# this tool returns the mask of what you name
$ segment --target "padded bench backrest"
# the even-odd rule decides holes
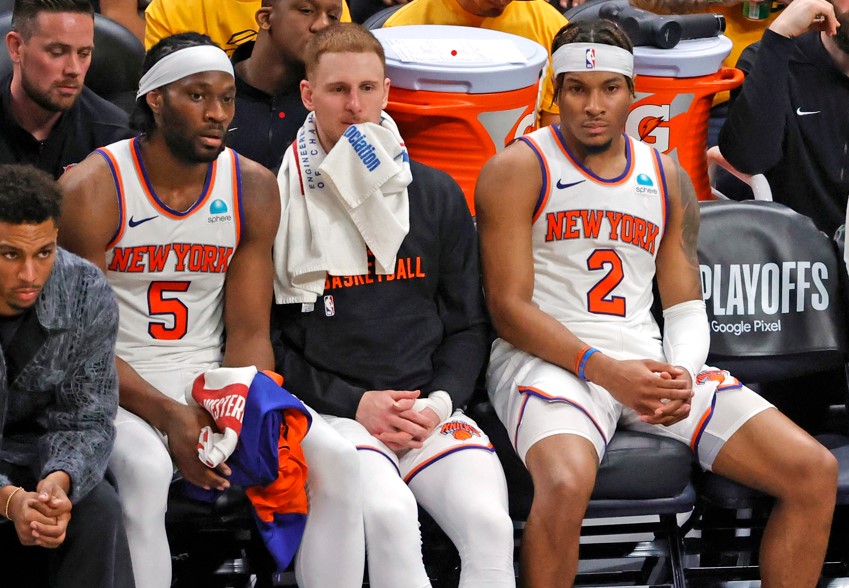
[[[810,219],[778,203],[758,201],[714,201],[701,203],[701,226],[698,246],[703,294],[707,307],[711,331],[711,351],[708,362],[731,372],[742,380],[750,382],[767,382],[824,370],[844,364],[848,346],[845,302],[841,286],[839,258],[831,238],[818,230]]]

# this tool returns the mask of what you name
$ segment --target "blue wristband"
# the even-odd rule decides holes
[[[599,351],[598,349],[591,347],[585,351],[579,360],[578,373],[577,372],[578,377],[584,381],[588,381],[584,373],[587,361],[593,354]]]

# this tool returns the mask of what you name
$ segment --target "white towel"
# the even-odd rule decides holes
[[[274,242],[275,298],[277,303],[313,303],[323,292],[327,274],[342,276],[368,274],[368,250],[374,254],[376,274],[394,274],[398,249],[409,231],[409,204],[407,187],[412,180],[407,152],[394,121],[384,112],[380,124],[364,123],[350,126],[329,153],[325,153],[318,140],[314,114],[310,112],[296,139],[285,153],[278,177],[281,199],[281,222]]]

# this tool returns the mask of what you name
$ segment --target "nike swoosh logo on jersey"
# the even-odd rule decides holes
[[[799,106],[796,110],[796,114],[800,116],[804,116],[808,115],[817,114],[821,112],[822,111],[803,111]]]
[[[559,179],[556,183],[556,187],[559,189],[565,189],[576,185],[584,182],[587,180],[580,180],[575,182],[563,184]]]
[[[128,222],[129,228],[133,228],[138,226],[153,219],[158,218],[159,214],[154,216],[150,217],[138,220],[138,222],[131,217]]]

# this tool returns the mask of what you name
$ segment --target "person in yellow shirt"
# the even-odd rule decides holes
[[[784,7],[784,3],[774,2],[768,17],[762,20],[750,20],[744,16],[739,4],[728,6],[717,6],[710,11],[724,15],[726,22],[726,29],[724,33],[733,43],[732,51],[723,63],[730,67],[735,66],[743,50],[750,45],[760,40],[765,30],[776,18]]]
[[[241,44],[255,39],[258,27],[255,15],[262,5],[268,4],[262,0],[152,0],[145,12],[145,49],[148,50],[164,37],[183,32],[193,31],[206,34],[229,55]],[[351,18],[347,3],[343,0],[341,22],[350,22]],[[304,0],[305,8],[314,7],[313,0]]]
[[[567,22],[564,16],[544,0],[515,1],[511,0],[415,0],[399,9],[387,19],[383,27],[428,24],[466,26],[501,31],[527,38],[540,44],[549,52],[549,66],[551,62],[550,48],[554,37]],[[548,68],[543,72],[544,80],[539,108],[539,127],[558,121],[559,109],[554,99],[553,82]]]

